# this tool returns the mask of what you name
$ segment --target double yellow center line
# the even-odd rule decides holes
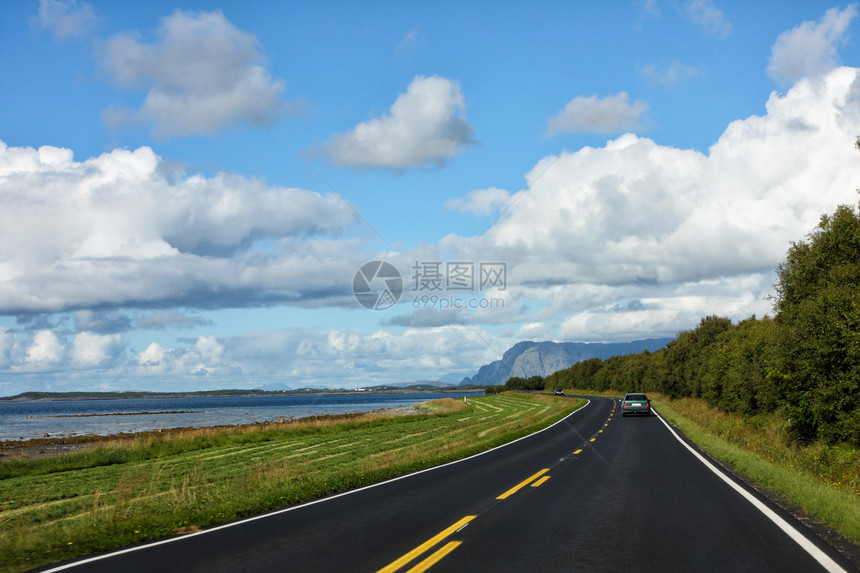
[[[384,568],[379,570],[378,573],[392,573],[398,570],[424,553],[451,535],[464,527],[477,516],[470,515],[463,518],[427,541],[401,557]],[[419,563],[409,570],[407,573],[419,573],[425,571],[452,551],[462,543],[458,541],[451,541]]]
[[[394,573],[413,561],[468,525],[477,516],[470,515],[463,518],[433,537],[377,572],[378,573]],[[463,543],[460,541],[449,541],[410,569],[405,573],[420,573],[427,570]],[[496,498],[498,500],[504,500],[527,486],[538,487],[547,481],[551,476],[545,475],[550,469],[544,468],[516,485]],[[616,407],[613,403],[613,410],[603,428],[608,426]],[[582,449],[574,451],[574,455],[581,453]],[[593,442],[597,439],[596,435],[588,441]],[[603,433],[602,429],[597,433]]]
[[[526,479],[507,491],[496,498],[498,500],[503,500],[509,497],[521,489],[525,487],[535,480],[539,478],[544,474],[549,471],[549,468],[545,468]],[[548,475],[547,478],[540,481],[539,483],[542,483],[548,479]]]
[[[465,527],[478,516],[468,515],[417,547],[377,572],[378,573],[394,573]],[[419,573],[424,572],[459,546],[462,541],[450,541],[407,571],[407,573]],[[534,487],[538,487],[548,480],[550,476],[544,476],[550,468],[544,468],[496,498],[498,500],[504,500],[530,484]]]

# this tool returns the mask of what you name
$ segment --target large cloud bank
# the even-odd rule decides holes
[[[144,386],[153,390],[187,389],[189,383],[206,387],[222,387],[226,384],[236,384],[237,378],[259,385],[270,383],[295,387],[312,386],[345,387],[368,384],[397,384],[412,381],[409,377],[423,372],[436,377],[449,372],[471,373],[474,366],[497,358],[479,333],[468,327],[454,327],[413,329],[401,332],[292,328],[251,332],[235,336],[200,335],[171,347],[154,342],[141,349],[130,348],[120,335],[99,334],[89,331],[68,332],[47,328],[28,333],[0,327],[0,372],[14,374],[17,378],[0,380],[0,394],[7,395],[21,390],[17,383],[29,381],[41,390],[63,390],[82,386],[94,389],[132,389]]]
[[[492,343],[501,351],[517,339],[622,340],[677,333],[711,313],[739,318],[768,312],[773,272],[792,242],[800,239],[840,203],[856,203],[860,176],[860,156],[853,146],[860,129],[860,78],[855,68],[841,68],[799,81],[785,95],[771,94],[764,114],[732,122],[707,153],[670,147],[627,133],[602,146],[542,158],[526,176],[529,188],[512,194],[497,188],[478,190],[447,206],[481,215],[499,208],[501,215],[487,231],[473,238],[451,235],[426,251],[393,254],[405,277],[413,260],[507,261],[507,287],[501,308],[418,312],[385,317],[398,332],[298,328],[253,332],[223,338],[206,333],[173,344],[153,342],[133,349],[124,335],[133,327],[125,309],[135,307],[160,311],[136,317],[137,325],[155,330],[177,325],[206,326],[206,320],[178,313],[176,307],[218,308],[281,303],[326,306],[354,304],[349,288],[363,242],[343,235],[355,227],[355,213],[339,198],[229,174],[212,176],[178,173],[148,148],[118,150],[78,162],[69,149],[0,146],[0,292],[0,312],[32,317],[14,329],[0,327],[0,370],[41,380],[101,380],[113,372],[131,384],[138,380],[276,380],[288,383],[348,386],[368,381],[401,382],[413,373],[463,371],[497,358],[473,324],[497,324]],[[72,319],[37,314],[77,310]]]
[[[340,284],[353,265],[333,270],[327,260],[351,260],[357,247],[348,240],[331,240],[353,225],[356,214],[338,197],[299,189],[270,186],[259,180],[228,174],[209,177],[176,173],[150,149],[118,150],[81,162],[75,161],[71,150],[45,146],[38,149],[9,147],[0,141],[0,257],[0,312],[7,314],[54,312],[81,308],[185,305],[201,307],[237,306],[333,295],[338,288],[348,294]]]
[[[773,271],[785,255],[791,241],[801,240],[815,225],[820,217],[842,203],[856,203],[860,174],[860,158],[853,144],[860,130],[860,81],[857,68],[839,68],[825,75],[802,79],[786,95],[771,94],[766,114],[732,122],[707,154],[664,146],[632,134],[623,135],[600,148],[587,148],[541,160],[527,176],[531,188],[514,194],[500,219],[484,234],[471,238],[448,236],[442,244],[462,258],[508,260],[512,296],[541,300],[548,304],[539,316],[556,322],[562,337],[580,338],[625,336],[659,330],[672,332],[705,314],[726,313],[735,316],[769,310],[766,300]]]

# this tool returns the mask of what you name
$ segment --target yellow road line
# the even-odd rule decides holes
[[[544,476],[532,484],[531,483],[531,487],[538,487],[547,481],[552,476]]]
[[[502,500],[512,495],[527,485],[541,476],[545,473],[549,471],[549,468],[545,468],[515,486],[501,495],[496,498],[498,500]]]
[[[459,541],[451,541],[412,568],[407,571],[407,573],[422,573],[428,570],[431,566],[435,564],[463,543]]]
[[[463,518],[427,541],[401,557],[382,569],[377,573],[392,573],[398,570],[461,528],[477,516],[470,515]]]
[[[595,438],[593,438],[588,441],[593,442],[596,440],[596,436]]]
[[[575,451],[574,450],[573,454],[576,455],[582,452],[582,449],[579,449]]]

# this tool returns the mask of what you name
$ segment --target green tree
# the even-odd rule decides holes
[[[701,368],[706,348],[715,342],[720,334],[732,328],[732,324],[729,318],[715,316],[707,316],[701,320],[699,325],[693,330],[680,332],[678,337],[667,345],[665,354],[666,366],[668,371],[659,390],[674,398],[684,396],[703,397],[703,392],[701,374]]]
[[[544,390],[544,378],[538,375],[536,375],[528,378],[528,379],[520,377],[512,377],[507,380],[505,384],[506,389],[511,390]]]
[[[775,301],[781,354],[779,367],[772,377],[783,393],[784,408],[792,418],[791,431],[799,438],[821,437],[828,442],[847,440],[860,445],[860,289],[860,216],[852,206],[842,205],[831,215],[824,215],[806,240],[793,244],[784,263],[779,265]]]
[[[725,331],[706,349],[700,372],[703,396],[709,403],[722,409],[746,415],[750,415],[763,411],[773,411],[776,407],[777,395],[768,376],[775,364],[776,329],[772,319],[766,317],[759,321],[754,316]]]
[[[603,361],[599,358],[593,358],[578,362],[566,369],[558,371],[548,376],[545,381],[545,388],[571,388],[589,390],[594,390],[596,382],[595,376],[597,372],[601,370],[603,366]]]

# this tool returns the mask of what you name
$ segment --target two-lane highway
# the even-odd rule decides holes
[[[550,477],[540,488],[526,490],[472,522],[456,536],[461,545],[435,567],[433,571],[572,571],[618,571],[628,569],[652,571],[804,571],[852,569],[848,564],[828,560],[824,566],[685,449],[658,417],[613,418],[589,447],[555,465],[545,475]]]
[[[630,567],[651,571],[779,571],[854,570],[829,548],[812,544],[806,549],[698,459],[659,417],[622,418],[615,408],[618,401],[597,398],[553,427],[508,445],[462,461],[337,496],[179,538],[65,565],[75,571],[145,572],[156,571],[423,571],[432,567],[432,571],[616,571]],[[772,507],[794,529],[803,529],[795,520]]]

